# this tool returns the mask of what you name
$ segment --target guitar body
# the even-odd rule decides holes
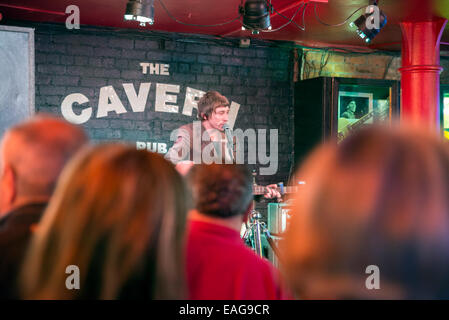
[[[338,121],[338,129],[339,127],[338,136],[338,141],[340,141],[345,137],[348,135],[351,130],[351,125],[352,125],[358,121],[358,119],[351,119],[343,118],[339,118]]]
[[[339,118],[338,121],[338,128],[342,128],[343,129],[339,130],[337,136],[338,142],[342,141],[345,137],[353,131],[360,127],[366,123],[368,123],[373,117],[374,113],[375,112],[371,111],[359,119],[353,119]]]

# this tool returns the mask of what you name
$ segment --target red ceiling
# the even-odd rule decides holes
[[[250,37],[277,40],[286,40],[295,41],[306,46],[337,46],[341,45],[358,46],[365,46],[364,42],[346,24],[340,27],[330,27],[320,24],[315,17],[314,10],[314,1],[308,4],[305,14],[305,31],[298,29],[294,24],[290,24],[281,30],[253,36],[250,32],[241,30],[241,23],[237,21],[220,27],[200,27],[186,26],[173,21],[162,8],[159,1],[163,2],[171,14],[180,21],[193,24],[215,24],[231,20],[238,16],[238,6],[242,0],[155,0],[155,23],[151,26],[147,26],[143,29],[185,33],[205,34],[236,37]],[[0,11],[3,15],[3,22],[6,23],[10,20],[26,20],[64,23],[66,18],[65,8],[70,5],[77,5],[80,9],[81,24],[122,28],[141,28],[137,22],[122,21],[127,0],[0,0]],[[379,6],[386,14],[388,18],[388,24],[372,42],[372,48],[391,49],[400,49],[401,34],[398,22],[405,20],[415,20],[430,19],[436,15],[449,17],[449,0],[379,0]],[[328,0],[328,3],[317,3],[317,11],[321,19],[332,25],[344,21],[355,9],[369,4],[369,0]],[[298,4],[310,0],[272,0],[273,6],[284,15],[290,18],[298,8]],[[288,21],[276,14],[272,14],[272,24],[273,30]],[[302,25],[302,11],[295,18],[297,24]],[[449,32],[445,32],[442,40],[449,43]],[[362,14],[362,9],[351,20]]]

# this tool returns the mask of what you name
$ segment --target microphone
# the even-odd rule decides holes
[[[232,131],[228,123],[225,123],[223,126],[227,140],[227,144],[230,155],[233,162],[234,162],[234,157],[233,150],[234,148]]]

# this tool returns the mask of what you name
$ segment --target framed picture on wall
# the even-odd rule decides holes
[[[388,125],[400,117],[400,81],[387,80],[327,77],[321,77],[296,82],[294,98],[295,110],[294,118],[295,130],[294,157],[297,168],[311,151],[320,143],[334,141],[341,141],[352,132],[358,128],[375,123]],[[346,108],[351,101],[355,101],[354,119],[342,118]]]
[[[0,26],[0,130],[0,136],[2,136],[6,129],[17,123],[25,120],[35,113],[34,99],[35,95],[34,52],[34,29],[5,26]]]
[[[373,111],[373,93],[348,92],[342,91],[339,94],[339,102],[338,106],[339,110],[339,117],[350,119],[359,119],[363,117]]]
[[[373,93],[352,92],[340,91],[338,97],[338,140],[340,141],[351,131],[365,124],[373,123]]]

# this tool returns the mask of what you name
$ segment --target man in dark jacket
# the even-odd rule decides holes
[[[38,223],[52,193],[59,175],[66,162],[87,142],[87,137],[82,129],[57,118],[47,117],[37,117],[18,125],[8,130],[3,137],[0,148],[0,298],[7,299],[18,298],[17,277],[20,271],[22,261],[32,235]]]

